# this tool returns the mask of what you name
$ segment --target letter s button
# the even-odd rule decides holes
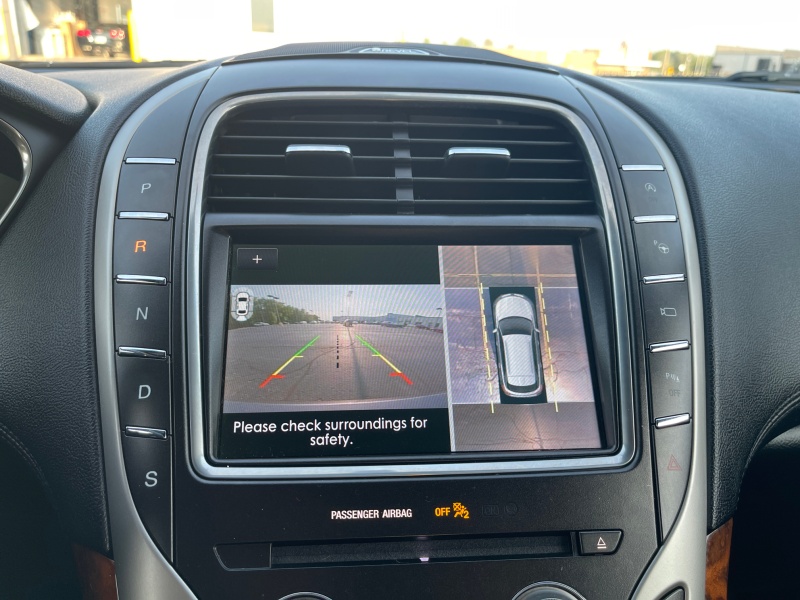
[[[172,463],[171,436],[164,440],[135,437],[122,434],[122,442],[126,473],[130,492],[139,514],[148,531],[156,543],[165,554],[171,558],[172,536]]]
[[[158,475],[157,471],[147,471],[145,478],[145,486],[150,488],[154,487],[158,485]]]

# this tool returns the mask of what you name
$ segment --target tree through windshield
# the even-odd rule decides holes
[[[424,43],[480,47],[525,60],[556,65],[599,76],[726,77],[739,72],[794,73],[800,70],[800,50],[796,50],[796,30],[790,18],[771,21],[769,27],[753,26],[730,3],[717,0],[647,4],[630,0],[576,1],[568,4],[527,0],[411,0],[396,5],[370,0],[167,0],[1,0],[0,61],[88,63],[99,60],[130,61],[138,63],[210,59],[266,49],[293,42],[352,41],[417,44]]]

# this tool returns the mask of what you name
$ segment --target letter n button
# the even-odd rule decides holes
[[[118,280],[114,285],[114,314],[116,346],[134,347],[163,350],[169,355],[170,329],[170,317],[169,310],[171,285],[153,285],[129,283]]]

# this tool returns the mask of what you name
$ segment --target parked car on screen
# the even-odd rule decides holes
[[[536,320],[536,311],[533,300],[520,294],[505,294],[496,299],[493,306],[499,378],[502,390],[509,398],[523,400],[539,396],[544,389],[542,373],[541,356],[539,348],[539,333]]]

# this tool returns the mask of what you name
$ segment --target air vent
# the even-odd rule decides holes
[[[595,195],[582,147],[572,130],[554,113],[501,107],[412,103],[367,103],[332,101],[325,104],[282,105],[275,103],[254,104],[227,116],[218,129],[212,151],[207,188],[207,208],[212,211],[249,212],[387,214],[573,214],[595,212]]]

